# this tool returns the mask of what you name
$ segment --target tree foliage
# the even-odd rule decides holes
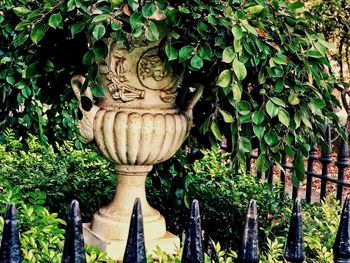
[[[2,2],[4,12],[0,16],[2,50],[1,64],[2,72],[0,78],[5,80],[0,87],[6,98],[2,113],[7,116],[11,111],[14,122],[21,127],[56,138],[73,138],[75,134],[71,119],[73,106],[68,85],[70,76],[76,73],[87,74],[88,83],[97,100],[101,93],[101,88],[96,82],[97,62],[104,59],[108,51],[105,39],[110,37],[128,47],[130,39],[141,38],[150,41],[159,41],[159,53],[167,68],[174,71],[183,65],[187,69],[183,89],[190,85],[190,80],[202,81],[206,86],[205,94],[197,110],[196,117],[197,127],[193,133],[201,144],[206,142],[200,139],[200,134],[210,138],[211,143],[226,137],[237,164],[244,163],[244,155],[252,150],[251,137],[256,137],[261,150],[257,163],[259,171],[266,171],[271,161],[280,163],[282,149],[299,160],[308,155],[309,145],[316,140],[316,134],[322,133],[321,125],[333,121],[337,130],[345,137],[337,123],[337,117],[331,110],[340,104],[332,94],[335,78],[328,73],[329,63],[325,55],[329,46],[323,35],[316,33],[310,26],[314,17],[308,12],[301,14],[302,2],[288,4],[282,0],[247,0],[215,0],[169,1],[159,0],[143,1],[71,0],[17,1],[7,0]],[[53,105],[47,114],[41,111],[38,102]],[[19,105],[25,105],[23,112],[18,110]]]

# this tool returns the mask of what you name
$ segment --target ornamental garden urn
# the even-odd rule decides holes
[[[104,97],[88,111],[84,110],[82,106],[82,96],[89,97],[92,101],[92,94],[89,88],[81,92],[85,77],[75,75],[72,79],[72,88],[78,99],[82,117],[78,125],[81,134],[87,142],[94,142],[99,150],[107,159],[115,164],[117,179],[117,186],[115,195],[111,203],[99,209],[94,215],[91,223],[84,224],[84,235],[85,243],[98,247],[114,259],[122,259],[126,244],[133,205],[136,198],[141,199],[146,249],[151,252],[158,246],[166,252],[174,254],[176,247],[180,246],[178,237],[166,231],[166,225],[164,217],[155,209],[148,204],[145,191],[145,181],[154,164],[161,163],[173,156],[188,136],[192,125],[192,109],[202,95],[203,89],[201,85],[192,85],[195,90],[194,95],[183,107],[179,107],[176,102],[178,91],[183,79],[183,74],[176,75],[166,71],[158,54],[158,42],[147,43],[143,41],[133,42],[131,51],[126,49],[123,45],[111,42],[108,43],[109,52],[107,57],[103,63],[99,63],[98,81],[104,89]]]

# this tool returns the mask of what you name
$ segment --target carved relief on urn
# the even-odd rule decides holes
[[[98,80],[104,89],[104,97],[87,112],[81,106],[81,99],[80,88],[84,81],[83,76],[75,76],[72,80],[72,87],[79,101],[83,117],[79,122],[80,133],[87,142],[94,141],[100,151],[107,159],[116,164],[118,183],[115,197],[112,202],[95,213],[92,222],[84,227],[84,234],[87,243],[97,246],[115,258],[121,257],[126,241],[131,212],[135,198],[140,198],[144,217],[144,226],[146,245],[150,249],[159,246],[171,253],[179,243],[179,239],[166,231],[165,221],[162,215],[148,204],[145,192],[145,179],[153,164],[162,162],[170,158],[179,148],[188,136],[192,123],[192,110],[202,93],[202,85],[195,85],[196,91],[183,110],[176,104],[176,100],[183,76],[170,73],[165,70],[159,57],[157,43],[149,44],[138,43],[130,52],[121,45],[110,43],[109,48],[109,53],[104,63],[99,63],[99,71]],[[82,94],[92,99],[92,94],[89,88]]]

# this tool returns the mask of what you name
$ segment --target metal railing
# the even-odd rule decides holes
[[[321,179],[320,192],[320,199],[324,199],[326,197],[327,183],[335,183],[337,188],[336,195],[337,199],[342,203],[343,199],[343,193],[344,187],[350,187],[350,180],[345,180],[345,170],[349,165],[348,159],[349,155],[348,144],[341,139],[340,138],[337,156],[335,163],[338,169],[336,177],[328,172],[330,163],[332,162],[332,157],[331,130],[329,126],[327,126],[325,136],[325,141],[330,150],[328,151],[321,150],[321,156],[317,157],[316,145],[312,145],[310,151],[306,169],[305,168],[306,181],[305,198],[308,203],[310,203],[312,198],[312,187],[314,178]],[[286,178],[286,171],[293,171],[294,168],[293,164],[287,162],[287,155],[284,153],[281,158],[281,166],[285,169],[280,171],[279,176],[285,190]],[[272,184],[274,180],[274,176],[273,169],[274,165],[272,164],[269,169],[269,170],[265,176],[268,182]],[[258,154],[251,154],[247,155],[247,172],[251,172],[251,160],[257,159]],[[321,173],[314,173],[314,163],[318,160],[321,165]],[[292,189],[292,197],[294,200],[298,197],[299,189],[293,186]],[[257,174],[258,178],[262,179],[262,174],[258,171]]]
[[[71,205],[70,211],[67,222],[62,262],[67,263],[85,263],[86,261],[84,246],[81,215],[78,202],[74,200]],[[204,263],[204,258],[201,221],[199,205],[198,201],[194,200],[191,205],[188,221],[188,226],[182,252],[182,263]],[[143,226],[143,220],[140,200],[136,199],[133,208],[130,225],[128,238],[123,263],[146,263],[147,260],[145,246]],[[22,259],[22,255],[19,234],[18,222],[16,214],[16,209],[14,204],[10,204],[7,209],[4,226],[0,251],[0,262],[5,263],[19,263]],[[260,258],[259,242],[258,231],[258,215],[256,202],[251,200],[248,207],[243,235],[243,240],[238,255],[239,262],[244,263],[258,263]],[[289,231],[283,254],[284,259],[288,262],[295,263],[300,263],[304,261],[305,257],[303,236],[302,215],[300,201],[296,198],[290,220]],[[348,196],[345,201],[343,208],[339,227],[333,248],[334,258],[335,263],[350,263],[350,199]]]

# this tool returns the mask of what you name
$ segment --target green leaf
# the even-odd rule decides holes
[[[278,118],[281,123],[287,127],[289,127],[290,121],[290,117],[287,111],[283,109],[280,109],[278,113]]]
[[[30,35],[31,40],[35,43],[37,44],[44,36],[48,28],[48,26],[43,24],[36,24],[32,29]]]
[[[250,152],[251,152],[252,148],[252,146],[250,140],[244,137],[240,137],[239,142],[239,149],[245,153]]]
[[[245,65],[243,63],[236,59],[237,60],[234,60],[232,64],[233,68],[233,70],[236,76],[238,81],[242,81],[247,75],[247,71]]]
[[[217,85],[223,88],[227,87],[231,82],[231,74],[230,70],[227,69],[227,70],[222,71],[219,76],[218,78]]]
[[[295,158],[294,163],[295,168],[296,176],[299,181],[303,181],[304,179],[305,172],[304,161],[303,156],[299,153],[297,153]]]
[[[266,155],[267,154],[260,154],[257,159],[256,162],[256,167],[259,172],[265,172],[269,169],[270,165],[270,163]]]
[[[59,27],[62,27],[62,18],[61,14],[57,13],[58,14],[52,14],[49,19],[48,23],[50,27],[55,28],[55,29]]]
[[[275,104],[279,106],[284,107],[286,106],[285,102],[280,99],[276,97],[271,97],[270,100]]]
[[[259,138],[260,141],[262,139],[264,134],[265,128],[264,126],[253,125],[253,130],[254,134]]]
[[[259,111],[257,111],[253,113],[252,119],[253,123],[257,125],[261,124],[264,120],[265,119],[265,115],[263,111],[261,110]]]
[[[83,59],[83,65],[89,66],[90,65],[94,62],[94,55],[92,51],[88,51],[84,54]]]
[[[219,111],[223,117],[224,121],[227,123],[232,123],[234,120],[231,114],[226,111],[219,109]]]
[[[194,50],[194,47],[189,45],[182,47],[179,51],[179,57],[181,61],[184,61],[188,59],[191,55]]]
[[[97,23],[103,21],[104,21],[110,18],[110,14],[101,14],[96,16],[95,16],[92,21],[92,23]]]
[[[248,7],[247,9],[250,14],[256,14],[261,12],[264,8],[264,7],[260,5],[256,5],[254,6]]]
[[[228,47],[224,49],[222,56],[222,61],[225,63],[231,63],[235,57],[235,53],[233,47]]]
[[[239,114],[244,115],[246,115],[250,113],[251,109],[250,103],[246,101],[243,100],[241,101],[236,105],[238,106],[237,109],[239,113]]]
[[[91,91],[93,95],[93,96],[98,97],[103,97],[104,95],[104,90],[102,86],[97,83],[94,83],[91,87]]]
[[[150,3],[147,3],[143,6],[142,11],[143,16],[147,17],[151,17],[156,11],[156,5],[152,2],[148,2]]]
[[[19,6],[21,7],[15,7],[11,9],[15,12],[15,14],[18,16],[23,16],[21,15],[26,14],[32,11],[30,10],[24,6]]]
[[[142,25],[143,17],[141,13],[136,12],[134,13],[130,16],[130,24],[132,28],[136,28]]]
[[[236,83],[232,86],[233,96],[235,100],[235,101],[239,102],[241,99],[242,94],[242,90],[240,86]]]
[[[48,60],[43,61],[45,62],[41,64],[42,68],[44,71],[49,72],[53,71],[55,67],[54,66],[53,62],[52,61],[47,59]]]
[[[210,45],[206,43],[202,44],[201,44],[198,50],[198,53],[197,54],[204,60],[209,60],[210,62],[212,54],[212,53]]]
[[[272,118],[278,115],[279,109],[279,107],[274,104],[270,99],[266,104],[266,111],[271,118]]]
[[[302,2],[296,2],[292,3],[289,7],[289,8],[291,11],[295,11],[297,9],[304,7],[304,3]]]
[[[106,30],[103,24],[101,23],[97,23],[99,24],[96,24],[94,28],[92,33],[93,37],[97,40],[101,39],[105,34],[106,32]]]
[[[300,112],[296,112],[294,115],[294,121],[296,125],[296,128],[299,128],[301,124],[301,116]]]
[[[179,55],[177,50],[169,43],[167,44],[166,44],[165,48],[165,52],[167,56],[169,61],[175,60],[177,59]]]
[[[272,147],[273,146],[277,145],[279,142],[278,136],[276,132],[274,131],[269,130],[265,133],[264,138],[265,142],[270,146]]]
[[[150,20],[148,21],[148,25],[145,30],[145,35],[146,39],[150,41],[154,41],[158,40],[159,36],[159,32],[157,27],[155,23]]]
[[[78,22],[74,24],[71,27],[71,31],[72,35],[74,35],[80,33],[85,27],[86,23],[82,22]]]
[[[221,141],[222,139],[222,135],[219,129],[219,127],[216,121],[217,120],[212,120],[210,128],[217,140]]]
[[[203,67],[203,61],[198,55],[194,55],[192,58],[190,63],[193,68],[195,69],[199,69]]]
[[[101,41],[97,41],[92,48],[94,54],[97,59],[101,61],[104,61],[108,54],[108,48],[104,41],[100,40]]]
[[[234,36],[234,38],[236,41],[240,40],[243,36],[243,32],[241,27],[238,25],[234,25],[232,28],[232,32]]]

